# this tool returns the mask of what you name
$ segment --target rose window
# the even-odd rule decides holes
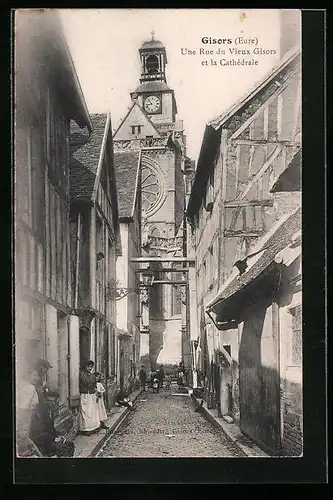
[[[142,165],[142,207],[147,214],[157,210],[161,203],[163,196],[163,192],[161,178],[158,172],[153,167],[146,165]]]

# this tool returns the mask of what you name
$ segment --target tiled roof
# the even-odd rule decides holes
[[[93,125],[93,130],[87,142],[73,153],[71,163],[71,177],[70,181],[71,187],[71,197],[77,199],[91,199],[92,193],[97,172],[101,149],[107,118],[107,114],[103,113],[104,114],[92,114],[91,118]],[[71,131],[74,135],[76,131],[74,127]]]
[[[141,83],[136,89],[135,92],[154,92],[171,90],[165,81],[158,80],[160,81],[150,81]]]
[[[140,153],[139,151],[135,152],[120,152],[114,153],[114,159],[116,174],[116,180],[118,195],[118,202],[119,218],[129,218],[133,216],[132,212],[136,190],[137,177],[139,165]]]
[[[231,281],[227,282],[225,287],[221,289],[217,297],[210,303],[208,307],[210,310],[214,310],[224,301],[243,289],[267,269],[268,266],[273,262],[276,255],[284,249],[291,241],[292,235],[301,229],[301,208],[299,208],[287,217],[282,224],[277,224],[276,230],[272,227],[270,237],[267,238],[263,246],[264,248],[263,252],[250,268],[241,275],[236,276]],[[261,244],[258,241],[258,246]],[[254,252],[254,249],[249,252]]]
[[[72,158],[71,162],[70,175],[70,195],[71,199],[84,200],[90,200],[92,193],[95,181],[95,174],[90,170]]]

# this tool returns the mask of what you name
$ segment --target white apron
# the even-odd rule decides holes
[[[97,430],[100,426],[99,412],[96,400],[96,394],[80,394],[80,407],[79,418],[80,430],[89,432],[92,431]]]
[[[107,415],[106,411],[103,396],[104,391],[105,393],[105,389],[103,386],[100,382],[97,382],[97,391],[102,394],[102,396],[98,398],[98,402],[97,402],[99,417],[100,422],[103,422],[107,420]]]

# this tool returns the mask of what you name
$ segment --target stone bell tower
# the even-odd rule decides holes
[[[167,56],[166,49],[162,42],[155,39],[153,31],[151,39],[143,43],[139,49],[141,72],[137,88],[130,94],[132,102],[130,109],[114,135],[114,147],[116,151],[141,150],[142,196],[142,227],[143,255],[166,257],[183,256],[183,237],[184,199],[185,195],[183,174],[186,154],[186,144],[182,121],[176,120],[177,106],[174,91],[168,86],[166,75]],[[177,363],[181,360],[182,310],[182,285],[170,285],[163,283],[157,283],[152,286],[149,304],[149,325],[146,325],[149,337],[149,354],[152,365],[156,363]],[[158,271],[172,265],[156,263],[149,266],[156,269],[154,276],[155,281],[176,281],[182,278],[183,274]]]

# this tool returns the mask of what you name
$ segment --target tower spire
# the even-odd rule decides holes
[[[155,40],[154,35],[155,35],[155,31],[153,29],[151,32],[151,40],[154,41]]]

